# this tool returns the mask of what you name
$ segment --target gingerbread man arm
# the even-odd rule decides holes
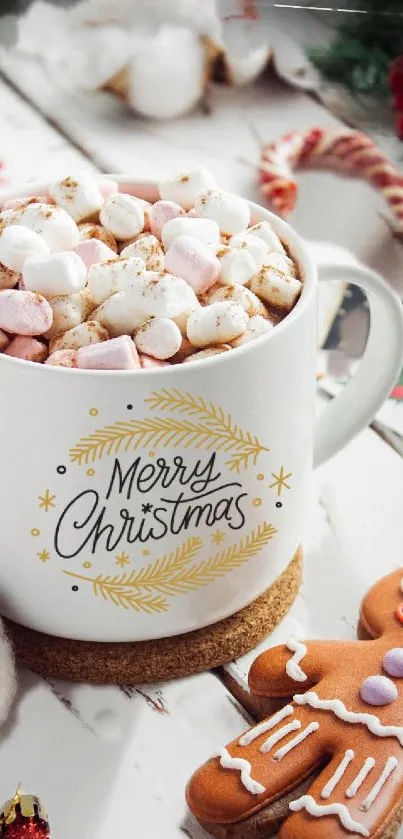
[[[271,649],[259,655],[252,665],[249,672],[249,685],[251,690],[255,695],[273,698],[286,698],[291,696],[296,692],[306,691],[313,687],[328,673],[335,669],[335,653],[341,642],[329,641],[313,641],[303,642],[291,638],[286,644]],[[347,655],[355,650],[358,644],[364,642],[345,642],[344,647]]]

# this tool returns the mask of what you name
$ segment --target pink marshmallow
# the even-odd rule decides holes
[[[79,348],[76,355],[77,359],[77,367],[83,369],[106,370],[131,370],[140,368],[140,360],[134,343],[128,335],[123,335],[98,344],[94,344]]]
[[[5,355],[32,362],[43,363],[48,355],[48,350],[46,344],[41,342],[34,338],[17,335],[11,342],[3,354]]]
[[[185,215],[183,208],[174,202],[165,200],[161,200],[153,204],[150,211],[150,221],[151,231],[157,238],[161,239],[161,231],[166,222],[174,218]]]
[[[53,311],[48,301],[39,294],[29,291],[12,289],[0,291],[0,328],[13,334],[28,336],[36,336],[44,334],[51,327],[53,318]]]
[[[187,212],[187,216],[192,218],[197,217],[197,215],[196,211],[194,207],[193,207]]]
[[[77,368],[76,352],[75,350],[67,349],[62,349],[54,352],[50,354],[48,358],[45,362],[45,365],[56,366],[68,368]]]
[[[169,362],[149,357],[148,355],[139,354],[140,365],[142,369],[148,369],[159,368],[169,366]]]
[[[93,238],[81,241],[74,249],[83,261],[88,271],[92,266],[94,264],[109,261],[116,258],[116,253],[110,248],[98,239]]]
[[[220,265],[219,261],[212,252],[210,248],[194,237],[185,234],[177,237],[170,246],[165,256],[164,264],[167,271],[184,279],[193,289],[197,295],[204,293],[216,283],[220,273]]]
[[[105,200],[118,192],[118,183],[114,180],[105,177],[97,179],[97,186],[101,194]]]
[[[50,203],[47,196],[36,196],[32,197],[28,196],[24,196],[18,198],[10,199],[2,204],[2,211],[9,210],[20,209],[24,208],[32,203],[43,203],[45,204]]]

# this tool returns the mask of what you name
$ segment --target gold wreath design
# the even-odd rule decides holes
[[[183,394],[177,389],[171,390],[163,389],[160,393],[154,391],[145,402],[149,404],[151,409],[188,415],[186,419],[176,419],[167,416],[121,422],[106,426],[81,439],[70,451],[71,462],[80,465],[99,460],[105,455],[117,454],[121,451],[135,451],[140,447],[182,447],[186,449],[193,446],[197,449],[222,451],[231,455],[225,463],[230,471],[235,471],[239,474],[242,468],[246,469],[251,458],[254,466],[260,453],[269,449],[261,445],[257,437],[243,431],[233,421],[231,415],[226,416],[222,408],[206,402],[202,397],[194,397],[187,392]]]
[[[64,574],[92,584],[93,593],[116,606],[150,613],[167,611],[170,605],[165,596],[188,593],[194,591],[211,583],[244,564],[259,553],[276,532],[275,526],[263,522],[236,544],[229,547],[209,558],[185,567],[190,560],[198,553],[202,546],[200,537],[191,537],[174,551],[153,562],[137,571],[127,572],[120,575],[99,575],[95,577],[87,576],[64,570]]]

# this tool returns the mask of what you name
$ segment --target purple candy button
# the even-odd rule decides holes
[[[394,648],[387,652],[384,657],[383,662],[383,667],[386,672],[391,676],[398,678],[403,678],[403,648]]]
[[[384,676],[378,675],[368,677],[368,678],[363,681],[360,690],[360,696],[365,703],[376,706],[388,705],[395,701],[398,696],[398,692],[396,686],[391,680]]]

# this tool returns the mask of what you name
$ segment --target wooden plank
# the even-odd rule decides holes
[[[41,679],[26,671],[20,674],[20,694],[15,725],[12,720],[1,745],[0,796],[4,800],[10,797],[18,781],[28,790],[35,792],[41,796],[48,810],[54,839],[108,839],[112,836],[131,836],[135,825],[139,835],[148,839],[180,839],[180,825],[186,813],[184,791],[187,779],[197,766],[214,752],[218,742],[230,740],[247,726],[244,719],[219,681],[210,673],[127,695],[117,688],[54,683],[52,689]]]

